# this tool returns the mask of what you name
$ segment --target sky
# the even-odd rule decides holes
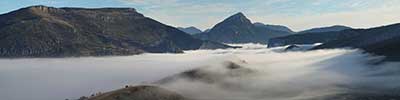
[[[135,8],[141,13],[165,24],[178,27],[183,27],[194,26],[204,30],[212,27],[219,22],[233,14],[240,12],[244,13],[253,22],[261,22],[267,24],[283,25],[287,26],[293,30],[298,31],[316,27],[339,25],[344,25],[356,28],[368,28],[397,23],[400,23],[400,5],[400,0],[0,0],[0,13],[2,14],[24,7],[35,5],[43,5],[57,7],[82,7],[89,8],[112,7],[128,7]]]

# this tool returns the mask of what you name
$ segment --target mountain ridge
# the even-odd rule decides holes
[[[59,8],[43,6],[31,6],[0,15],[0,57],[59,57],[82,56],[95,56],[118,55],[130,55],[139,54],[147,52],[154,53],[163,53],[167,52],[176,53],[182,52],[182,50],[191,50],[203,48],[208,48],[201,45],[208,42],[196,39],[189,35],[173,27],[166,25],[147,17],[139,13],[133,8]]]
[[[203,32],[199,29],[193,26],[189,26],[191,27],[178,27],[176,28],[182,31],[191,35],[202,33]]]
[[[208,40],[213,41],[225,43],[263,43],[263,44],[267,43],[269,38],[283,36],[289,35],[290,33],[288,32],[272,30],[263,26],[257,26],[251,22],[251,20],[246,17],[243,13],[239,12],[229,17],[215,25],[214,27],[209,30],[209,32],[205,32],[200,34],[194,35],[194,37],[204,40]]]
[[[341,25],[334,25],[332,26],[323,27],[319,27],[308,29],[303,31],[297,32],[300,33],[314,33],[329,32],[340,31],[348,29],[354,29],[352,28],[347,26]]]
[[[290,35],[281,37],[272,38],[269,40],[268,47],[273,47],[289,45],[296,44],[306,44],[323,43],[340,38],[354,35],[358,35],[358,33],[351,32],[353,31],[351,30],[356,30],[349,27],[339,25],[335,25],[333,26],[317,28],[313,28],[305,31],[298,32],[295,34]],[[350,31],[345,33],[347,33],[348,34],[343,34],[344,31]]]
[[[397,51],[400,51],[400,47],[398,47],[398,44],[400,44],[400,23],[396,23],[398,24],[394,24],[378,27],[366,29],[354,29],[353,31],[359,34],[354,35],[344,38],[340,38],[336,40],[330,41],[327,42],[321,45],[314,48],[313,47],[314,50],[319,49],[343,48],[355,48],[364,50],[369,53],[371,53],[377,55],[384,56],[387,58],[384,60],[399,61],[400,61],[400,53]]]
[[[266,24],[259,22],[254,22],[256,23],[252,23],[257,27],[263,27],[267,28],[271,30],[282,31],[292,33],[296,33],[294,31],[287,27],[282,25],[278,25]]]

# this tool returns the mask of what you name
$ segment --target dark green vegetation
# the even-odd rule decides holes
[[[194,35],[196,37],[203,40],[207,40],[226,43],[267,43],[269,38],[271,38],[289,35],[293,32],[291,32],[286,30],[282,30],[282,26],[277,28],[277,26],[268,25],[264,25],[259,23],[254,24],[242,13],[237,13],[214,26],[212,29],[207,32]]]
[[[209,48],[203,45],[204,41],[195,38],[173,27],[171,27],[144,16],[132,8],[102,8],[96,9],[74,8],[57,8],[42,6],[34,6],[25,8],[5,14],[0,15],[0,57],[57,57],[80,56],[94,56],[117,55],[127,55],[138,54],[146,52],[157,53],[163,53],[167,52],[176,53],[182,52],[182,50],[191,50],[205,48]],[[217,43],[216,44],[223,48],[227,48],[228,46]],[[206,42],[208,46],[210,42]]]

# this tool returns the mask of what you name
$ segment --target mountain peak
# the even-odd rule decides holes
[[[239,12],[229,17],[222,22],[237,22],[241,23],[252,24],[250,20],[241,12]]]
[[[247,17],[241,12],[239,12],[229,17],[228,19],[247,19]]]
[[[245,17],[245,15],[241,12],[239,12],[233,15],[234,16],[238,16]]]
[[[268,39],[274,37],[287,35],[288,32],[278,31],[277,31],[262,27],[257,27],[241,12],[239,12],[229,17],[221,22],[217,24],[208,32],[207,31],[203,33],[194,36],[197,38],[201,38],[200,39],[213,41],[227,43],[267,43]]]

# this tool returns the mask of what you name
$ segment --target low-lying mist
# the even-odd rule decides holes
[[[199,100],[299,100],[322,99],[342,94],[362,94],[369,95],[381,93],[387,95],[398,93],[393,91],[400,89],[400,77],[400,67],[398,63],[378,63],[382,57],[372,56],[361,51],[355,50],[338,49],[332,50],[322,50],[303,52],[280,52],[283,48],[269,49],[250,49],[246,50],[230,50],[210,51],[206,50],[189,52],[195,54],[224,54],[225,58],[217,58],[213,59],[203,67],[195,70],[200,70],[202,74],[210,74],[210,77],[217,77],[226,76],[210,82],[199,79],[179,78],[167,83],[162,84],[163,87],[177,92],[194,99]],[[244,68],[254,71],[248,74],[236,74],[242,72],[229,69],[223,62],[232,61]]]
[[[187,51],[183,54],[146,54],[133,56],[115,57],[60,58],[50,59],[4,59],[0,60],[0,98],[7,100],[20,100],[24,99],[39,100],[50,100],[70,98],[75,98],[92,93],[108,91],[119,88],[127,84],[149,84],[158,85],[162,87],[179,93],[186,97],[199,100],[303,100],[323,98],[336,95],[348,93],[364,93],[368,94],[381,93],[392,94],[392,91],[400,88],[400,68],[400,64],[395,62],[377,63],[382,58],[364,53],[358,50],[348,50],[344,49],[322,50],[302,52],[283,52],[283,48],[266,49],[264,45],[245,44],[244,48],[238,49],[214,50],[205,50]],[[196,71],[197,75],[204,75],[195,77],[182,77],[183,73],[189,71]],[[160,83],[156,82],[162,79],[169,81]],[[234,67],[230,67],[233,63]]]

